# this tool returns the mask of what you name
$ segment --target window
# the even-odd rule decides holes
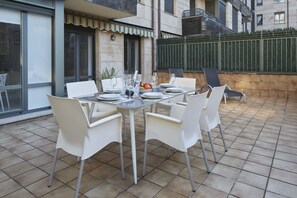
[[[237,32],[238,32],[238,12],[236,8],[234,7],[233,6],[232,17],[232,29]]]
[[[263,0],[257,0],[257,6],[262,6],[263,4]]]
[[[284,3],[286,1],[282,0],[274,0],[274,3]]]
[[[261,14],[257,15],[257,26],[263,25],[263,16],[264,15]]]
[[[174,0],[165,0],[165,12],[167,12],[173,14],[174,14]]]
[[[275,13],[274,14],[274,20],[275,24],[281,24],[285,23],[285,12],[277,12]]]

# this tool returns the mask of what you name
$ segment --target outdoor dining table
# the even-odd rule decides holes
[[[196,89],[190,88],[180,88],[183,90],[182,92],[168,93],[165,91],[166,89],[159,88],[155,88],[154,92],[160,92],[163,94],[162,97],[158,98],[149,99],[141,97],[142,93],[139,94],[139,96],[128,99],[129,98],[123,96],[120,100],[111,101],[107,101],[99,100],[98,97],[99,96],[104,93],[99,93],[93,96],[83,97],[82,97],[78,99],[83,100],[91,102],[90,112],[89,115],[89,119],[90,119],[94,110],[95,104],[95,103],[99,102],[100,103],[105,103],[116,106],[118,109],[129,110],[130,124],[131,143],[132,159],[133,169],[134,183],[137,184],[137,162],[136,153],[135,130],[135,111],[142,108],[149,106],[150,106],[152,111],[152,106],[156,103],[161,101],[168,100],[175,97],[186,94],[196,92]]]

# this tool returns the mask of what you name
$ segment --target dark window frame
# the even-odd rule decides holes
[[[259,14],[256,16],[256,20],[257,26],[259,26],[263,25],[263,14]],[[261,17],[261,19],[259,22],[258,17]]]
[[[285,11],[280,11],[282,12],[275,12],[274,15],[274,24],[285,24],[285,16]],[[283,14],[284,15],[283,19],[284,17],[284,19],[282,22],[280,19],[281,14]],[[277,22],[275,18],[277,16],[275,15],[279,15],[279,19]]]
[[[257,6],[262,6],[263,4],[263,0],[257,0],[256,3],[257,1]]]
[[[164,10],[166,13],[170,13],[170,14],[174,15],[175,5],[174,6],[175,2],[174,1],[176,0],[165,0],[164,3]]]
[[[285,3],[285,0],[274,0],[274,4]]]

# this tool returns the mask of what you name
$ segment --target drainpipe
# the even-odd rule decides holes
[[[289,29],[289,0],[287,0],[287,26]]]
[[[152,0],[151,15],[151,28],[153,29],[154,35],[153,39],[151,41],[152,48],[151,49],[152,59],[151,57],[152,63],[152,75],[154,71],[156,69],[155,60],[156,59],[155,52],[155,34],[154,21],[155,17],[154,16],[155,12],[154,10],[155,8],[154,3],[155,5],[155,0]]]
[[[158,0],[158,38],[161,38],[161,8],[160,10],[161,5],[160,0]]]
[[[160,0],[152,0],[152,25],[154,34],[153,43],[153,53],[154,59],[152,63],[152,71],[156,70],[157,68],[157,46],[156,41],[159,37],[160,39]]]

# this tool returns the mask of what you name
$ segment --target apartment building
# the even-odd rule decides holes
[[[290,27],[297,28],[297,1],[293,0],[270,0],[272,1],[264,0],[255,0],[254,5],[254,15],[255,13],[254,27],[255,31],[268,30],[279,29],[288,28]]]
[[[251,9],[252,4],[251,0],[190,0],[190,10],[185,10],[183,13],[183,35],[207,34],[230,33],[242,32],[251,31],[252,12]]]

